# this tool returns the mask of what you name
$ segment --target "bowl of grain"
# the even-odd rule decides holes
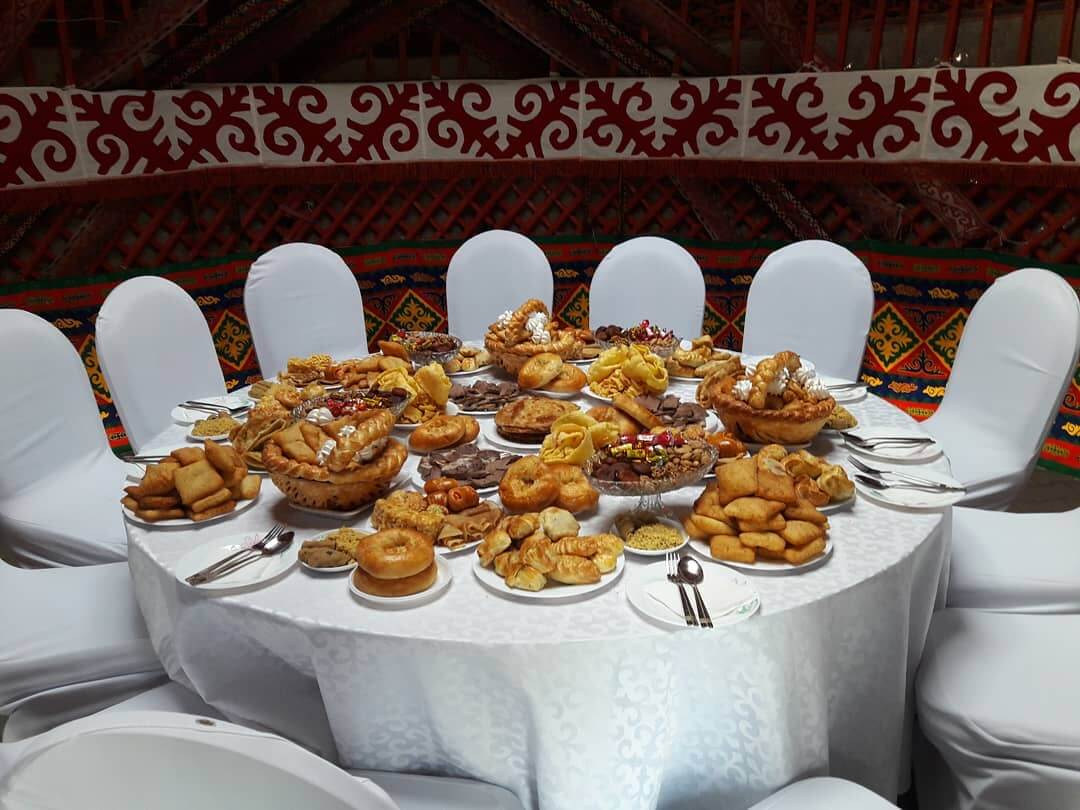
[[[662,556],[682,548],[689,540],[679,521],[647,512],[634,511],[618,515],[613,524],[612,531],[623,540],[625,551],[642,556]]]

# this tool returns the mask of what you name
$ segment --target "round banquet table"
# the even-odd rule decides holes
[[[193,590],[174,579],[173,567],[187,551],[216,538],[286,523],[296,531],[296,543],[341,524],[292,509],[267,479],[258,504],[229,520],[191,530],[147,529],[128,523],[129,559],[137,596],[165,670],[231,719],[277,731],[349,767],[463,776],[508,787],[531,809],[745,808],[798,777],[827,773],[852,779],[892,799],[905,782],[913,677],[945,571],[950,511],[919,512],[887,509],[859,496],[853,508],[830,516],[834,553],[823,566],[794,575],[751,577],[762,599],[760,613],[732,627],[709,630],[663,626],[642,618],[626,600],[624,584],[655,558],[627,557],[626,571],[615,585],[584,601],[552,605],[504,598],[485,590],[472,573],[473,552],[450,555],[454,582],[435,602],[402,611],[372,608],[349,594],[347,576],[312,575],[299,567],[263,588],[224,596]],[[911,417],[872,395],[848,407],[864,425],[910,426]],[[583,531],[607,531],[613,515],[636,501],[602,496],[598,512],[583,519]],[[822,435],[811,449],[840,463],[848,454]],[[701,485],[664,496],[667,504],[688,509]],[[176,426],[158,438],[157,447],[182,445],[186,429]],[[404,471],[411,473],[419,459],[411,455]],[[692,386],[670,389],[691,398]]]

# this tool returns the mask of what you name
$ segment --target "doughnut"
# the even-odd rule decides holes
[[[469,486],[459,486],[447,491],[447,505],[451,512],[457,513],[467,509],[478,505],[479,501],[479,495],[473,487]]]
[[[421,452],[427,452],[451,447],[461,442],[465,433],[466,421],[455,416],[437,415],[415,429],[411,434],[409,440],[410,449]]]
[[[559,482],[559,494],[556,502],[557,506],[574,514],[596,507],[600,495],[591,485],[581,468],[575,465],[563,463],[548,463],[549,468]]]
[[[394,528],[380,531],[364,539],[358,546],[354,556],[360,568],[373,577],[385,580],[401,579],[414,576],[425,570],[434,563],[434,553],[433,544],[422,534],[411,529]]]
[[[564,364],[554,379],[542,386],[542,390],[560,393],[570,393],[579,391],[587,385],[588,378],[583,370],[571,364]]]
[[[394,579],[380,579],[371,575],[359,567],[353,571],[353,583],[358,590],[377,596],[386,597],[400,597],[422,592],[432,586],[437,579],[438,569],[436,564],[433,560],[428,566],[412,576]]]
[[[510,465],[499,486],[500,498],[507,509],[520,512],[536,512],[554,503],[559,495],[560,489],[559,482],[546,463],[535,456],[526,456]]]
[[[524,364],[518,373],[517,380],[519,386],[524,389],[535,389],[546,385],[559,376],[563,363],[561,357],[557,354],[549,352],[543,352],[532,357]]]
[[[662,420],[654,413],[639,403],[633,398],[624,393],[616,393],[612,399],[613,406],[647,429],[651,429],[663,425]]]

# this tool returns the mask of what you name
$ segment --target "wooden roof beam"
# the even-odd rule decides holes
[[[598,77],[608,75],[608,63],[590,39],[566,25],[552,12],[535,4],[530,0],[478,0],[500,20],[555,60],[579,76]]]
[[[0,5],[0,75],[4,74],[14,61],[18,53],[31,34],[38,21],[53,0],[1,0]]]
[[[638,24],[647,28],[684,60],[693,65],[701,75],[722,75],[728,73],[729,58],[722,55],[683,18],[657,0],[622,0],[620,6],[622,13]]]
[[[78,86],[87,89],[96,89],[104,87],[134,63],[139,62],[159,42],[175,31],[179,25],[195,14],[206,5],[207,0],[151,0],[151,2],[138,8],[131,20],[119,28],[110,38],[100,45],[84,52],[76,62],[73,72]]]
[[[547,72],[548,57],[529,43],[523,49],[520,39],[515,42],[497,30],[495,26],[474,18],[459,6],[443,6],[426,19],[430,30],[440,32],[460,46],[468,48],[471,53],[494,69],[501,76],[524,78],[545,76]]]

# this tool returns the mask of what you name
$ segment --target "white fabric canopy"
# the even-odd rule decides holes
[[[755,805],[751,810],[886,810],[896,806],[855,783],[829,777],[817,777],[795,783],[783,789],[769,798]]]
[[[146,448],[149,440],[170,424],[170,412],[178,404],[189,399],[225,395],[226,387],[220,364],[205,317],[192,298],[178,285],[161,277],[143,276],[125,281],[112,290],[102,305],[96,323],[95,341],[100,365],[118,414],[133,448],[137,452]]]
[[[1046,270],[1030,268],[1015,271],[996,280],[977,302],[963,331],[942,403],[922,427],[944,447],[952,463],[954,475],[969,488],[965,505],[994,509],[1007,507],[1030,476],[1073,374],[1080,354],[1080,303],[1074,290],[1061,276]]]
[[[76,350],[58,329],[40,317],[13,308],[0,311],[0,373],[5,383],[0,389],[0,544],[12,561],[27,565],[81,565],[122,560],[127,556],[122,518],[116,506],[127,470],[109,448],[85,367]]]
[[[936,613],[917,681],[919,727],[935,749],[922,751],[916,773],[920,806],[953,810],[1018,810],[1022,808],[1076,808],[1080,794],[1080,694],[1076,687],[1076,674],[1080,667],[1080,615],[1028,615],[952,609]]]
[[[1014,514],[958,507],[953,512],[953,540],[947,600],[948,607],[982,608],[1034,613],[1080,613],[1080,509],[1059,513],[1037,514]]]
[[[748,297],[742,350],[750,355],[770,355],[783,350],[793,350],[810,359],[822,373],[847,380],[858,380],[874,305],[874,293],[869,272],[859,258],[842,246],[824,240],[805,240],[788,245],[773,252],[763,261],[751,284]]]
[[[489,230],[471,237],[456,250],[450,260],[446,277],[446,293],[449,333],[469,342],[482,342],[488,324],[494,323],[502,312],[514,309],[527,299],[535,298],[543,301],[550,311],[553,303],[553,278],[550,264],[542,249],[531,240],[519,233],[502,230]]]
[[[612,324],[628,327],[647,319],[658,327],[672,330],[680,338],[695,338],[701,334],[705,302],[705,282],[700,266],[687,250],[670,240],[653,236],[643,236],[630,239],[613,247],[600,262],[592,279],[589,292],[589,320],[591,328]]]
[[[367,340],[362,298],[358,284],[350,269],[339,255],[322,246],[305,243],[287,243],[260,255],[251,266],[244,288],[244,305],[260,368],[264,377],[270,378],[285,370],[289,358],[320,353],[328,354],[340,360],[367,355]]]
[[[5,740],[35,733],[70,718],[91,713],[100,705],[165,679],[134,596],[126,563],[36,570],[17,569],[0,561],[0,616],[7,617],[0,628],[0,714],[15,714],[5,728]]]
[[[171,570],[185,553],[211,539],[257,531],[280,519],[296,530],[298,543],[339,523],[290,509],[268,481],[257,506],[214,528],[163,532],[129,526],[136,593],[166,670],[232,720],[259,723],[356,768],[463,776],[505,786],[529,808],[646,810],[698,806],[744,809],[804,774],[828,771],[894,797],[906,772],[905,743],[913,676],[942,577],[949,525],[941,513],[891,511],[864,500],[830,518],[836,551],[826,565],[798,576],[753,578],[762,599],[761,614],[734,628],[708,633],[660,627],[640,617],[626,601],[625,585],[646,563],[629,558],[623,581],[587,601],[554,606],[506,600],[487,592],[472,575],[472,553],[448,557],[455,581],[436,602],[409,610],[374,610],[350,596],[345,578],[315,577],[298,570],[266,588],[222,598],[193,594],[175,581]],[[911,426],[911,417],[872,396],[850,408],[864,424]],[[586,518],[585,531],[606,531],[627,502],[603,495],[599,511]],[[686,508],[700,488],[691,488],[664,498],[675,508]],[[841,460],[847,455],[827,439],[813,449]]]

